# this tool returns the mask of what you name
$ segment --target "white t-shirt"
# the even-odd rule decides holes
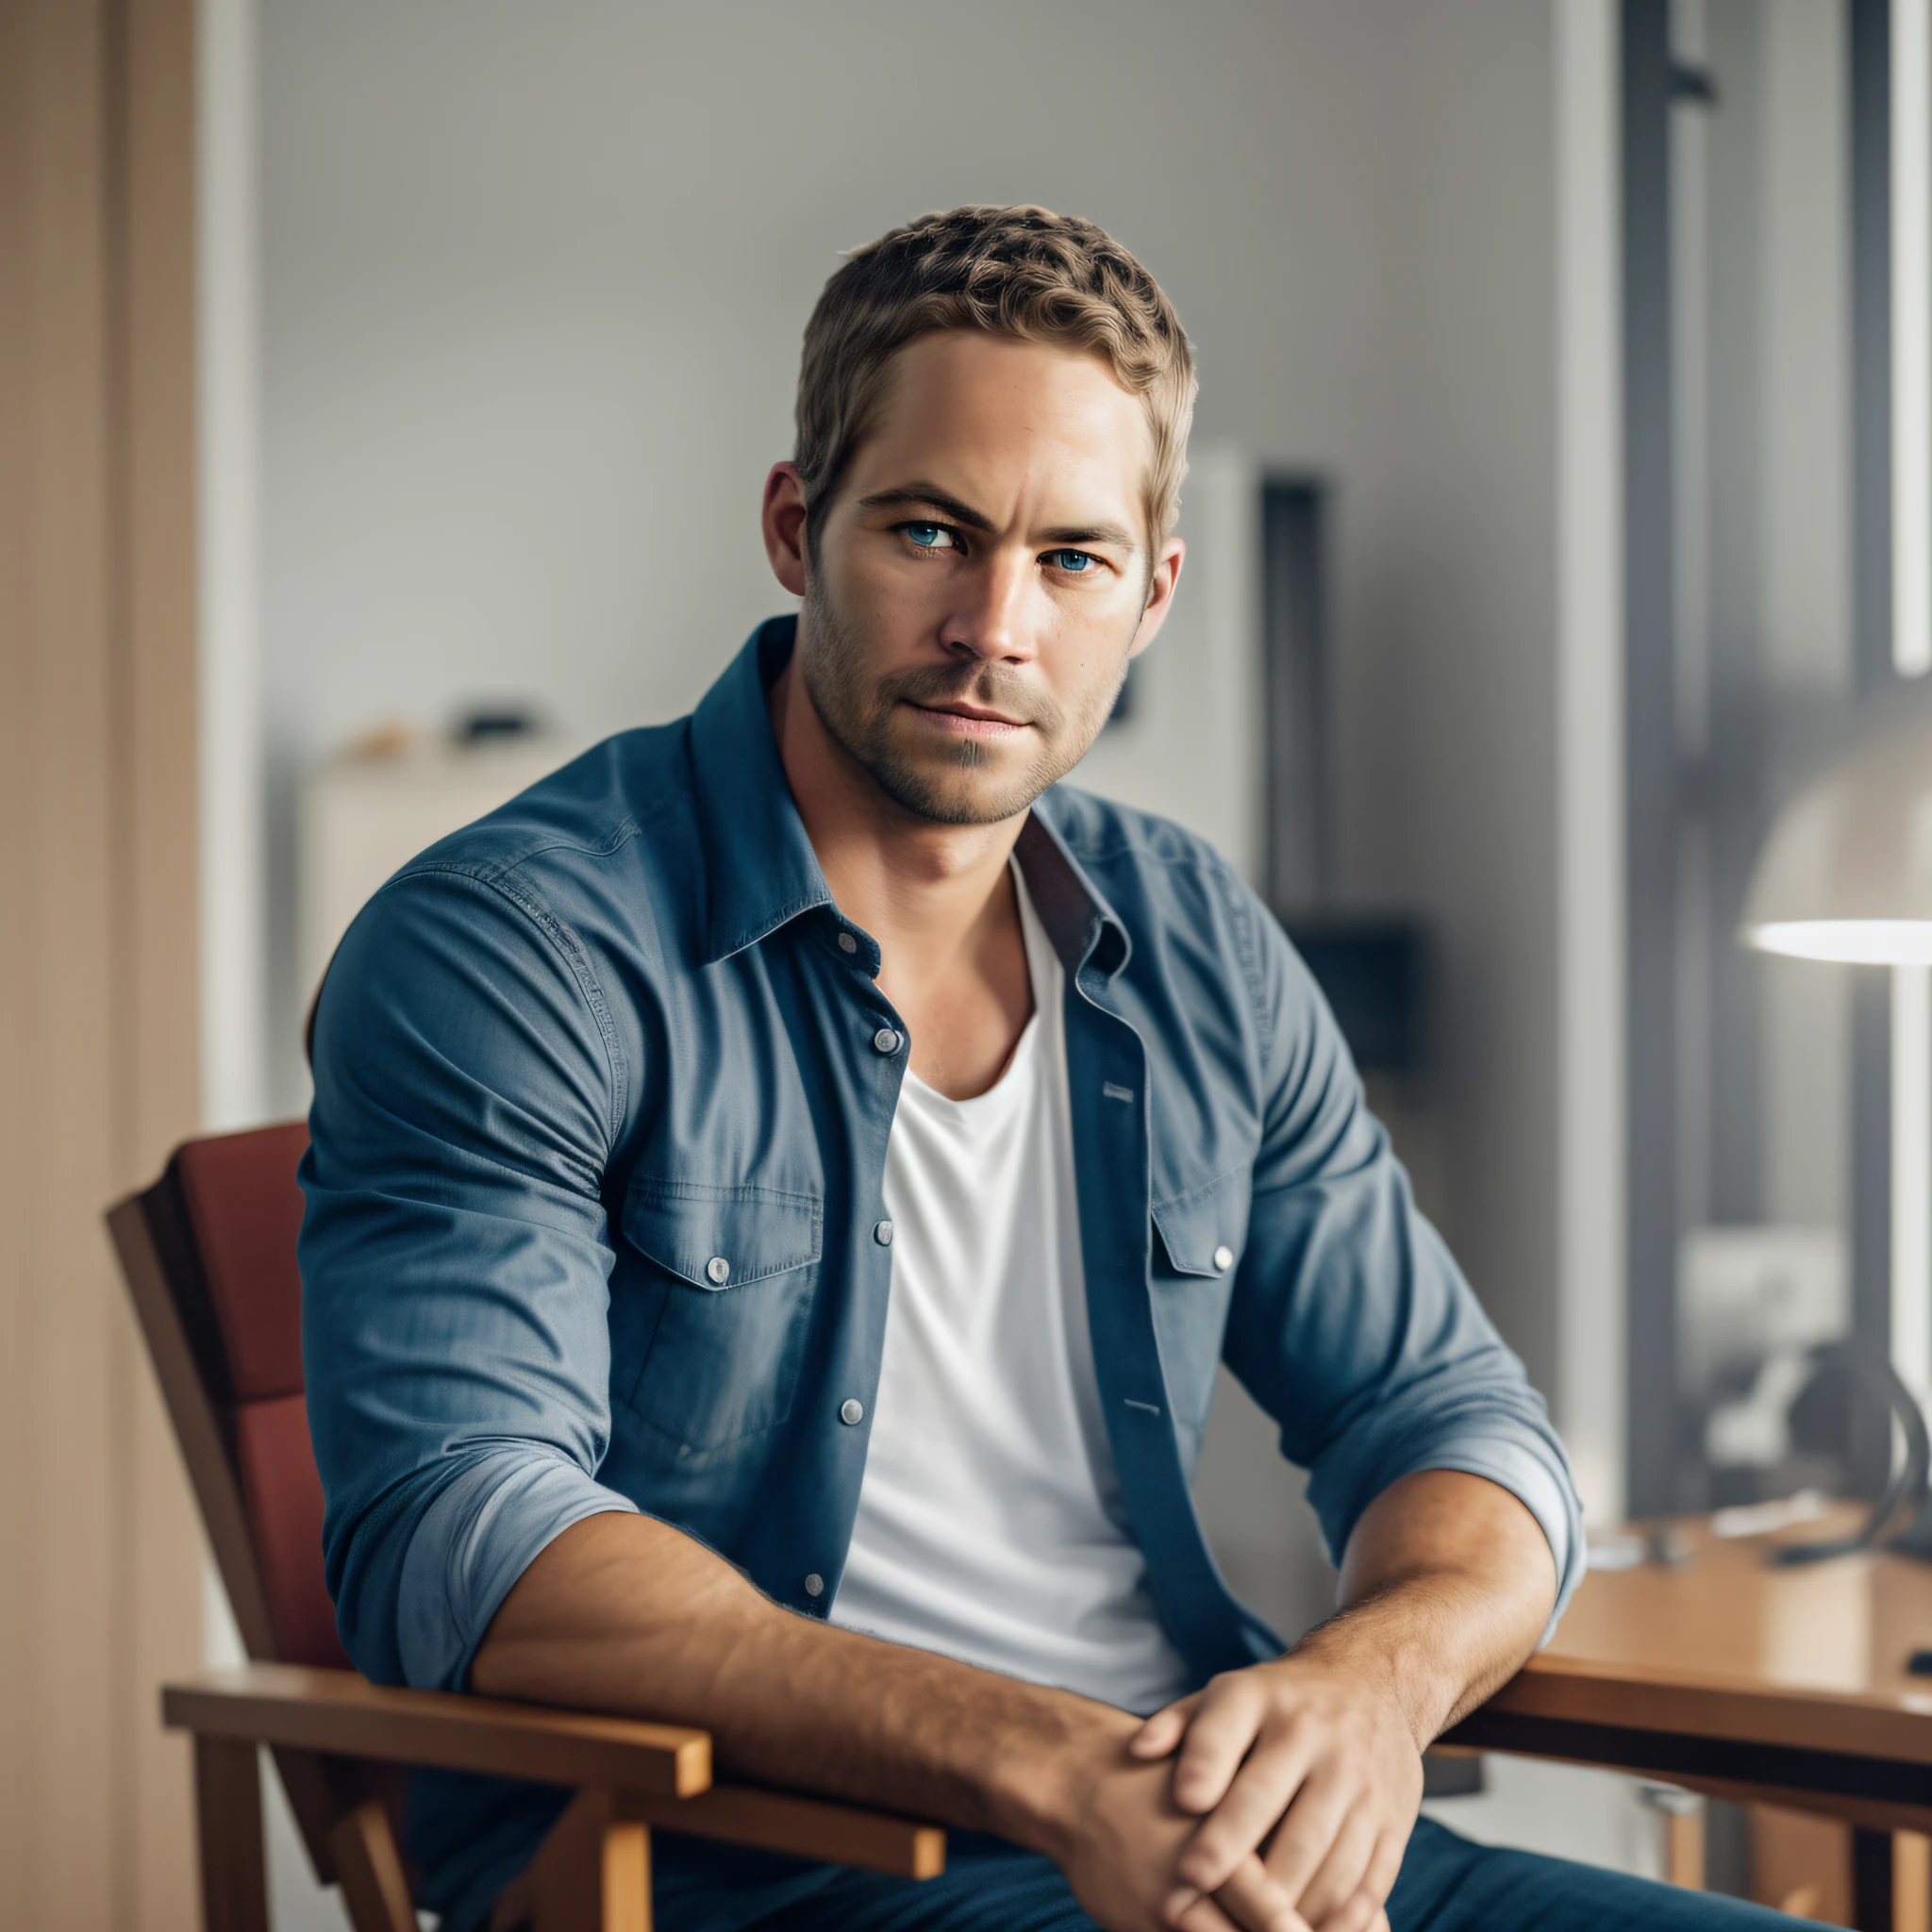
[[[891,1297],[874,1422],[853,1537],[830,1621],[1028,1680],[1060,1686],[1137,1712],[1151,1711],[1192,1688],[1187,1666],[1161,1628],[1146,1587],[1144,1558],[1129,1529],[1102,1415],[1089,1331],[1076,1203],[1063,1016],[1064,973],[1013,868],[1036,1008],[1003,1075],[989,1091],[963,1102],[944,1097],[907,1070],[891,1132],[883,1192],[893,1228]]]

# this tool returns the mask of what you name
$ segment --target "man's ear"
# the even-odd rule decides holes
[[[796,466],[789,460],[774,464],[765,482],[762,513],[762,530],[768,558],[777,581],[792,595],[803,597],[806,592],[808,569],[805,494]]]
[[[1129,656],[1136,656],[1150,644],[1165,621],[1176,589],[1185,555],[1185,544],[1179,538],[1169,538],[1161,547],[1149,578],[1147,599]]]

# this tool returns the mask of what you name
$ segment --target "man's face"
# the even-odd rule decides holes
[[[991,824],[1016,815],[1083,757],[1108,718],[1130,658],[1158,629],[1179,568],[1181,546],[1172,541],[1150,559],[1142,501],[1152,442],[1142,403],[1118,386],[1101,360],[1084,354],[966,331],[921,337],[897,355],[874,420],[823,518],[815,560],[805,575],[797,668],[825,729],[899,806],[924,819],[951,824]]]

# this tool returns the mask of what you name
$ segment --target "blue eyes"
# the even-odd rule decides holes
[[[961,544],[954,526],[933,522],[910,522],[896,526],[916,548],[930,552],[961,549]],[[1072,548],[1059,548],[1043,553],[1042,558],[1049,566],[1069,575],[1093,575],[1100,560],[1091,553]]]

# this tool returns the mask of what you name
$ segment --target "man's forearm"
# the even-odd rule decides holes
[[[724,1561],[678,1530],[648,1517],[610,1512],[567,1529],[540,1555],[502,1605],[472,1666],[471,1686],[479,1692],[690,1724],[710,1731],[720,1769],[775,1784],[883,1805],[1048,1848],[1069,1766],[1122,1748],[1136,1721],[1105,1706],[806,1619],[773,1604]]]
[[[1357,1668],[1385,1674],[1421,1747],[1473,1709],[1512,1675],[1533,1650],[1555,1605],[1557,1580],[1554,1557],[1539,1523],[1514,1495],[1482,1477],[1453,1471],[1424,1471],[1404,1478],[1378,1496],[1358,1521],[1345,1552],[1341,1579],[1342,1610],[1297,1646],[1297,1655],[1346,1657]]]

